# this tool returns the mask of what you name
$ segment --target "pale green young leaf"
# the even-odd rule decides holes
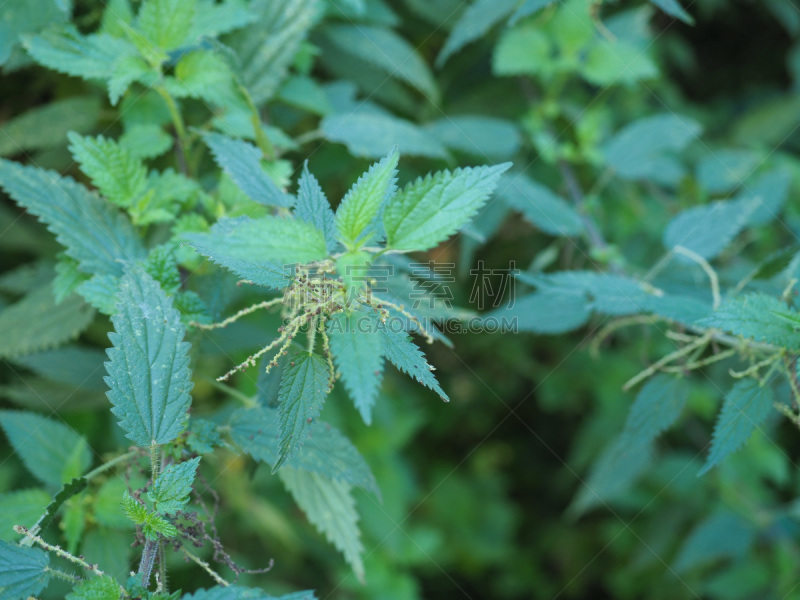
[[[396,146],[404,156],[422,156],[432,158],[448,158],[449,154],[444,145],[433,135],[416,124],[389,114],[364,110],[356,110],[326,116],[320,124],[320,129],[328,140],[346,145],[351,154],[376,159],[386,156]]]
[[[88,176],[103,195],[113,203],[123,207],[128,207],[137,200],[145,191],[147,179],[147,170],[141,160],[134,157],[118,145],[116,141],[99,136],[95,137],[83,136],[73,133],[68,135],[70,143],[69,149],[83,172]]]
[[[215,37],[241,28],[257,20],[257,15],[252,11],[245,0],[226,0],[219,2],[212,0],[197,0],[194,20],[187,36],[188,41],[193,41],[202,37]]]
[[[127,437],[140,446],[169,443],[183,431],[191,399],[190,392],[192,385],[188,354],[189,344],[183,341],[185,330],[178,312],[155,280],[139,268],[132,268],[120,281],[116,313],[112,319],[115,330],[108,335],[114,347],[107,350],[110,361],[106,363],[108,390],[107,394],[113,406],[111,411],[117,418]]]
[[[138,502],[131,496],[126,488],[123,492],[121,504],[123,513],[135,524],[141,524],[146,521],[148,514],[147,508],[142,504]]]
[[[120,57],[113,65],[113,73],[107,84],[110,102],[112,106],[116,106],[120,99],[124,96],[131,84],[138,81],[148,87],[156,84],[158,80],[158,74],[147,62],[141,55],[125,55]]]
[[[195,0],[145,0],[140,8],[137,19],[137,25],[139,30],[149,41],[162,50],[170,51],[182,45],[187,39],[195,14]]]
[[[198,98],[219,106],[230,106],[241,102],[234,80],[234,75],[228,63],[217,53],[207,50],[199,50],[183,55],[176,65],[174,79],[166,79],[167,88],[174,96],[180,98],[187,97]]]
[[[293,199],[279,189],[272,179],[263,168],[261,162],[262,152],[253,145],[242,140],[237,140],[218,133],[208,133],[204,135],[204,140],[211,150],[215,161],[233,180],[244,193],[253,200],[263,205],[272,206],[289,207],[292,203]]]
[[[66,248],[66,254],[77,261],[81,271],[91,274],[95,273],[121,275],[123,268],[121,261],[130,261],[145,257],[145,251],[139,236],[125,216],[69,177],[60,177],[57,173],[23,165],[0,159],[0,185],[14,200],[40,219],[56,237],[57,241]]]
[[[371,424],[372,409],[378,394],[383,373],[383,336],[378,329],[378,320],[366,314],[354,312],[349,315],[339,313],[329,320],[327,325],[331,349],[337,369],[341,374],[342,379],[350,397],[367,425]]]
[[[331,479],[341,480],[379,495],[379,491],[374,478],[367,464],[349,440],[336,429],[324,422],[319,422],[301,448],[290,458],[286,460],[285,467],[289,467],[317,473]],[[240,409],[234,412],[230,419],[231,433],[234,442],[245,452],[257,459],[272,465],[277,464],[280,453],[280,430],[278,409],[265,407],[249,409]]]
[[[173,144],[173,139],[162,127],[156,124],[136,124],[127,127],[118,140],[120,147],[127,151],[131,156],[141,159],[151,159],[160,156],[169,150]]]
[[[37,488],[32,488],[0,494],[0,540],[11,541],[17,537],[13,530],[14,525],[19,525],[29,528],[34,525],[50,502],[51,496],[47,491]]]
[[[721,462],[724,458],[740,449],[748,440],[754,431],[759,428],[772,409],[775,399],[771,388],[767,385],[761,386],[757,380],[748,378],[737,382],[731,390],[726,394],[723,406],[714,429],[713,437],[707,461],[697,475],[702,475]]]
[[[339,238],[348,249],[356,249],[363,245],[374,231],[372,225],[379,216],[380,209],[396,190],[397,165],[399,160],[399,154],[396,148],[384,158],[370,167],[349,190],[341,202],[336,212],[336,225]]]
[[[231,270],[244,279],[263,285],[280,289],[288,284],[286,265],[310,262],[326,258],[328,254],[323,233],[310,224],[294,219],[269,216],[258,219],[240,218],[219,220],[208,233],[194,233],[182,235],[199,253],[210,258],[215,262]]]
[[[61,29],[53,28],[35,36],[26,39],[24,44],[28,53],[38,63],[56,71],[85,79],[109,79],[113,76],[115,64],[120,58],[135,53],[135,47],[125,40],[105,34],[82,35],[74,27],[70,26]]]
[[[486,317],[495,319],[505,329],[521,332],[531,332],[539,334],[561,334],[577,329],[586,323],[591,315],[591,308],[585,296],[578,292],[563,290],[550,290],[546,289],[515,299],[513,306],[500,307]]]
[[[549,36],[539,27],[524,25],[505,30],[495,48],[492,60],[492,71],[497,76],[537,75],[541,73],[546,73],[552,62],[550,58],[553,51],[553,44]]]
[[[423,385],[436,392],[442,400],[448,402],[449,398],[440,386],[433,373],[433,368],[426,360],[424,354],[404,331],[397,332],[388,327],[383,329],[383,347],[385,356],[397,369],[411,377]]]
[[[520,173],[512,173],[503,176],[498,185],[497,195],[504,200],[513,209],[520,212],[526,220],[547,233],[559,236],[576,236],[583,233],[584,227],[581,215],[562,198],[543,185],[539,184]]]
[[[350,485],[344,482],[327,479],[316,473],[287,468],[279,472],[281,479],[309,520],[344,556],[359,580],[364,581],[363,548],[358,527],[358,516]]]
[[[72,591],[66,596],[66,600],[119,600],[121,593],[121,588],[110,576],[103,576],[101,577],[93,577],[80,583],[74,587]]]
[[[668,15],[678,19],[690,25],[694,25],[694,19],[681,5],[678,0],[650,0],[651,3],[659,8]]]
[[[200,456],[178,464],[171,464],[164,468],[155,481],[147,496],[154,504],[156,510],[161,514],[172,514],[183,509],[189,499],[200,458]]]
[[[425,130],[439,140],[450,149],[468,154],[483,159],[500,160],[507,160],[513,157],[520,148],[521,136],[516,126],[511,121],[494,117],[479,115],[459,115],[449,116],[427,124]]]
[[[689,395],[689,389],[685,378],[671,376],[664,374],[657,374],[646,382],[638,394],[630,410],[623,433],[623,438],[635,446],[645,445],[655,439],[660,433],[673,425],[680,416]]]
[[[383,220],[387,236],[387,248],[403,251],[426,250],[435,246],[449,237],[467,223],[484,204],[494,189],[501,174],[510,167],[510,162],[495,166],[459,169],[452,171],[441,171],[410,183],[387,202],[383,215]]]
[[[451,31],[445,43],[436,60],[436,68],[441,68],[449,58],[468,44],[484,37],[490,29],[510,15],[519,4],[519,0],[474,0],[460,16]]]
[[[19,411],[3,410],[0,414],[0,424],[15,452],[29,471],[48,486],[57,487],[81,475],[91,465],[91,453],[85,438],[65,424],[35,413]]]
[[[412,45],[393,31],[385,28],[367,25],[336,24],[325,27],[323,31],[324,36],[339,49],[382,70],[387,76],[401,80],[418,89],[434,102],[439,98],[438,87],[428,66]]]
[[[17,302],[0,311],[0,357],[6,358],[29,354],[53,348],[75,338],[90,325],[96,312],[74,293],[58,304],[50,285],[45,285],[30,293]]]
[[[280,403],[278,409],[280,424],[280,454],[272,469],[275,473],[302,446],[309,436],[314,421],[319,415],[329,390],[329,369],[325,360],[318,355],[307,352],[303,352],[294,356],[292,362],[284,368],[279,395]]]
[[[800,349],[800,332],[796,323],[795,325],[782,314],[792,319],[800,319],[800,314],[790,309],[777,298],[761,293],[752,293],[727,299],[720,307],[707,317],[697,322],[699,326],[719,329],[737,335],[791,349]]]
[[[96,125],[100,108],[100,103],[97,98],[85,96],[76,96],[61,100],[57,100],[31,109],[0,125],[0,156],[14,155],[27,150],[41,150],[59,147],[66,143],[68,131],[89,132]]]
[[[605,144],[603,151],[607,164],[621,177],[634,180],[651,178],[663,183],[674,183],[683,176],[684,169],[671,155],[682,150],[700,135],[702,128],[700,124],[688,117],[672,114],[659,114],[634,121],[620,130]]]
[[[328,200],[317,179],[310,173],[306,162],[298,184],[297,200],[294,207],[294,213],[297,218],[316,227],[324,235],[327,249],[329,253],[334,252],[339,243],[336,237],[336,226],[335,217]]]
[[[49,581],[50,575],[48,571],[49,565],[49,554],[37,548],[20,546],[8,542],[0,541],[0,600],[16,600],[38,595]]]
[[[239,31],[229,42],[238,59],[239,66],[238,77],[242,84],[247,88],[255,103],[259,106],[274,95],[285,76],[300,46],[317,20],[319,7],[319,0],[257,0],[249,5],[253,15],[253,24]]]
[[[178,532],[176,526],[156,513],[148,513],[143,525],[142,530],[146,538],[153,541],[158,540],[160,535],[166,538],[173,538],[177,536]]]
[[[125,38],[125,25],[129,26],[133,23],[134,15],[130,0],[109,0],[105,5],[100,25],[100,32],[116,37],[121,38]]]

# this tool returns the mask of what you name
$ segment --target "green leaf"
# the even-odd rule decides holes
[[[389,77],[399,79],[415,87],[433,102],[437,103],[439,92],[436,83],[428,66],[412,45],[393,31],[380,27],[365,25],[336,24],[326,26],[323,30],[323,35],[334,45],[341,50],[380,69]]]
[[[584,226],[581,217],[566,201],[545,187],[519,173],[506,174],[500,179],[497,195],[503,199],[512,208],[520,212],[526,220],[547,233],[559,236],[575,236],[583,234]]]
[[[588,320],[591,314],[591,308],[585,296],[580,293],[566,291],[545,289],[532,294],[515,299],[513,306],[499,308],[489,314],[486,318],[493,318],[504,324],[504,328],[509,328],[514,331],[523,332],[531,332],[541,334],[560,334],[572,331],[584,325]]]
[[[70,143],[69,150],[84,172],[104,196],[113,203],[123,207],[131,206],[145,191],[147,180],[147,170],[141,160],[134,157],[112,140],[99,136],[94,138],[70,133],[69,138]]]
[[[8,358],[46,350],[60,345],[75,338],[90,325],[96,313],[78,296],[73,294],[60,303],[57,303],[50,285],[46,285],[35,290],[14,304],[0,311],[0,357]]]
[[[722,305],[709,316],[697,322],[698,326],[715,328],[748,338],[792,349],[800,349],[800,334],[794,326],[781,315],[786,315],[793,319],[800,319],[800,314],[791,310],[777,298],[760,293],[752,293],[727,299]]]
[[[253,145],[242,140],[237,140],[218,133],[207,133],[202,137],[211,150],[215,161],[233,180],[240,189],[254,201],[267,206],[289,207],[293,199],[279,189],[272,179],[262,167],[261,160],[262,154],[260,150]]]
[[[135,500],[125,488],[122,495],[122,511],[132,522],[138,525],[143,523],[147,520],[148,512],[146,507]]]
[[[195,0],[144,0],[138,14],[137,25],[142,34],[157,47],[167,51],[175,49],[184,43],[191,28],[195,13]]]
[[[42,513],[38,521],[35,525],[36,531],[43,531],[48,528],[65,502],[85,490],[88,484],[88,480],[84,477],[79,477],[71,480],[63,486],[55,495]]]
[[[724,458],[740,449],[747,441],[755,430],[764,422],[771,410],[775,399],[771,388],[767,385],[761,386],[757,380],[748,378],[737,382],[726,395],[718,420],[715,426],[709,454],[706,463],[699,472],[698,476],[702,475],[721,462]]]
[[[383,369],[383,336],[378,329],[377,319],[363,313],[354,312],[348,315],[341,312],[329,320],[327,324],[331,350],[333,354],[335,363],[350,397],[367,425],[371,424],[371,414],[380,386]]]
[[[0,600],[18,600],[39,594],[49,581],[49,555],[38,548],[22,547],[8,542],[0,541]]]
[[[240,91],[236,87],[233,73],[230,66],[223,57],[216,53],[208,50],[199,50],[183,55],[175,68],[175,78],[166,80],[167,88],[174,97],[181,98],[185,97],[198,98],[219,106],[230,106],[242,103]]]
[[[51,102],[31,109],[4,123],[0,129],[0,156],[14,155],[24,151],[50,149],[60,147],[66,142],[68,131],[86,132],[94,129],[100,109],[100,103],[97,98],[77,96]]]
[[[323,233],[311,225],[296,219],[268,216],[258,219],[241,218],[233,219],[223,219],[217,222],[208,233],[185,234],[184,236],[199,253],[232,270],[243,278],[262,285],[279,288],[285,287],[288,283],[286,265],[322,260],[328,256]]]
[[[476,0],[464,11],[456,22],[436,60],[436,68],[441,68],[449,58],[468,44],[484,37],[492,27],[509,16],[519,4],[519,0]]]
[[[510,167],[510,162],[495,166],[459,169],[452,171],[442,171],[419,179],[409,184],[389,200],[384,211],[383,220],[387,235],[387,248],[403,251],[426,250],[435,246],[449,237],[469,221],[484,204],[494,189],[501,174]]]
[[[517,128],[511,121],[482,115],[460,115],[458,116],[449,116],[426,125],[425,130],[449,148],[461,152],[483,159],[496,160],[507,160],[514,156],[520,147],[521,137]]]
[[[130,261],[145,257],[145,252],[139,236],[125,217],[97,196],[69,178],[63,178],[54,172],[17,164],[10,161],[0,160],[0,185],[13,199],[46,224],[49,230],[56,236],[56,240],[66,248],[66,254],[77,261],[81,272],[120,275],[124,267],[120,261]]]
[[[114,577],[119,581],[123,581],[129,576],[133,555],[133,550],[130,546],[131,532],[123,531],[101,527],[89,531],[86,535],[81,546],[80,551],[88,562],[102,565],[102,570]],[[119,511],[119,497],[117,497],[117,507]]]
[[[0,495],[0,540],[11,541],[17,537],[12,528],[18,525],[29,528],[34,525],[45,510],[52,496],[44,490],[37,488],[28,489],[13,491]]]
[[[104,576],[100,577],[93,577],[80,583],[66,596],[66,600],[117,600],[120,598],[121,590],[119,585],[110,576]]]
[[[357,525],[358,517],[350,487],[346,482],[329,480],[315,473],[287,468],[279,472],[281,479],[309,520],[343,555],[359,580],[364,582],[364,569],[362,557],[364,549],[360,539],[360,532]]]
[[[69,15],[59,7],[51,0],[30,0],[32,1],[9,3],[3,7],[3,17],[0,21],[0,67],[8,62],[13,56],[20,38],[24,39],[24,35],[37,32],[51,24],[64,22]]]
[[[747,555],[751,547],[756,540],[758,531],[754,524],[727,509],[723,509],[716,512],[698,524],[688,535],[682,545],[672,566],[677,573],[684,573],[696,567],[703,567],[724,558],[741,558]]]
[[[230,585],[225,587],[219,586],[205,590],[200,590],[182,597],[181,600],[316,600],[314,593],[310,591],[292,593],[276,597],[267,594],[260,589],[248,588],[236,585]]]
[[[323,422],[319,422],[301,448],[290,458],[286,460],[285,466],[317,473],[331,479],[341,480],[379,495],[379,491],[374,478],[367,464],[349,440],[336,429]],[[234,442],[244,451],[258,460],[266,462],[271,465],[277,464],[280,453],[280,430],[278,409],[262,407],[250,409],[240,409],[234,412],[230,419],[231,433]]]
[[[745,181],[759,165],[763,157],[757,153],[750,150],[738,149],[722,149],[711,152],[698,163],[697,170],[697,180],[711,194],[725,193],[741,186]]]
[[[424,355],[405,332],[396,332],[389,327],[383,329],[383,345],[385,356],[397,369],[411,377],[423,385],[436,392],[442,400],[449,402],[449,398],[439,385],[433,373],[433,368],[426,360]]]
[[[284,370],[279,394],[280,444],[280,454],[273,468],[274,473],[301,447],[308,437],[313,423],[320,413],[329,390],[329,369],[325,359],[315,354],[305,352],[296,354],[293,360]]]
[[[185,331],[178,312],[155,280],[139,268],[133,268],[121,279],[116,315],[111,319],[115,330],[108,335],[114,347],[107,350],[110,361],[106,363],[108,390],[107,394],[113,406],[111,411],[119,420],[119,425],[136,445],[145,447],[155,444],[166,444],[176,438],[184,429],[191,400],[190,393],[192,386],[188,352],[189,344],[182,341]]]
[[[646,311],[688,327],[694,326],[696,322],[710,315],[712,311],[712,307],[710,303],[701,301],[692,297],[672,295],[656,296],[655,295],[648,298],[645,304]]]
[[[523,25],[504,31],[495,49],[492,62],[492,71],[497,76],[537,75],[545,73],[552,61],[551,57],[553,50],[552,43],[548,35],[538,27]]]
[[[161,126],[156,124],[137,124],[126,128],[125,132],[118,139],[119,146],[125,150],[132,156],[141,159],[151,159],[160,156],[169,150],[173,144],[173,140],[171,136],[165,132]]]
[[[155,504],[155,508],[160,514],[169,515],[183,509],[189,499],[200,458],[200,456],[178,464],[171,464],[164,468],[157,478],[147,496]]]
[[[396,146],[401,154],[408,156],[422,156],[432,158],[448,158],[448,151],[439,140],[424,129],[409,121],[388,114],[363,110],[356,110],[326,116],[320,124],[320,129],[328,140],[346,145],[351,154],[368,158],[380,158],[386,156]]]
[[[694,19],[681,5],[677,0],[650,0],[651,3],[659,8],[667,14],[684,22],[690,25],[694,25]]]
[[[47,485],[57,487],[81,475],[91,465],[91,453],[86,440],[67,425],[35,413],[5,410],[0,412],[0,424],[16,453],[30,472]]]
[[[623,438],[629,443],[635,446],[640,446],[650,443],[663,431],[672,426],[680,416],[689,394],[686,378],[670,376],[665,374],[657,374],[646,382],[638,394],[630,410],[623,434]]]
[[[327,249],[329,253],[334,252],[339,244],[336,235],[336,228],[335,217],[329,202],[316,178],[308,170],[307,160],[298,183],[297,200],[294,207],[294,213],[297,218],[316,227],[324,235]]]
[[[347,248],[353,250],[362,246],[367,240],[372,232],[371,226],[379,216],[380,209],[396,190],[397,165],[399,160],[399,154],[396,147],[385,158],[371,166],[350,189],[341,202],[336,212],[336,225],[339,238]]]
[[[659,182],[671,184],[676,182],[684,175],[684,168],[670,155],[679,152],[700,135],[702,128],[699,123],[687,117],[673,114],[661,114],[637,120],[629,124],[615,134],[602,149],[607,163],[622,178],[634,180],[651,178]]]
[[[104,80],[113,77],[115,63],[122,58],[135,53],[135,47],[125,40],[105,34],[92,34],[84,37],[73,26],[62,28],[53,28],[25,40],[25,49],[35,61],[44,66],[62,73],[91,80],[100,79]]]
[[[192,25],[187,38],[192,41],[204,37],[216,37],[248,25],[257,19],[257,15],[251,11],[247,3],[240,0],[226,0],[218,3],[214,0],[196,0],[197,7]]]
[[[253,20],[253,24],[238,32],[229,42],[238,57],[240,66],[238,75],[240,80],[248,89],[256,105],[261,105],[276,92],[308,32],[315,23],[320,9],[318,0],[260,0],[249,5]]]
[[[156,513],[149,513],[146,518],[142,528],[143,533],[145,534],[146,538],[154,541],[159,539],[159,536],[163,536],[166,538],[173,538],[177,536],[178,532],[177,527]]]
[[[509,20],[509,24],[513,25],[521,19],[525,18],[534,14],[557,1],[558,0],[525,0],[514,13]]]
[[[125,513],[121,510],[120,503],[120,498],[127,489],[127,485],[125,481],[120,475],[105,481],[95,493],[92,507],[94,520],[100,525],[104,527],[116,529],[124,529],[129,528],[131,524]]]

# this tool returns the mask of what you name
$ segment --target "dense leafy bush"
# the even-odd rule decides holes
[[[1,6],[0,232],[0,396],[6,458],[0,465],[0,599],[36,598],[397,598],[447,597],[800,598],[795,569],[800,553],[794,460],[800,415],[797,209],[798,45],[800,11],[789,3],[563,0],[108,0],[12,0]]]

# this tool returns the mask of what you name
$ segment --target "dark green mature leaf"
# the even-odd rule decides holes
[[[697,170],[697,178],[700,184],[709,192],[713,194],[725,193],[743,185],[757,167],[763,158],[759,153],[742,149],[722,149],[711,152],[698,163]]]
[[[284,368],[279,395],[280,441],[280,454],[273,468],[273,472],[277,471],[303,444],[308,437],[313,423],[320,413],[328,392],[329,382],[329,370],[325,359],[315,354],[305,352],[295,355],[293,361]]]
[[[309,591],[297,592],[277,597],[269,595],[259,589],[247,588],[236,585],[232,585],[224,587],[215,587],[210,589],[197,591],[193,593],[182,596],[181,600],[316,600],[315,592]]]
[[[312,472],[286,468],[280,472],[281,479],[309,520],[336,548],[340,550],[360,581],[364,581],[365,574],[362,556],[364,551],[358,527],[358,515],[350,485],[342,481],[331,480]]]
[[[355,110],[331,115],[325,117],[320,124],[320,129],[328,140],[344,144],[353,155],[376,159],[386,156],[396,145],[403,156],[421,156],[433,158],[448,158],[448,151],[439,140],[424,129],[409,121],[388,114],[363,110]]]
[[[334,252],[338,245],[336,234],[335,216],[328,200],[316,178],[308,170],[307,160],[298,183],[297,200],[294,207],[294,213],[297,218],[314,226],[323,233],[329,254]]]
[[[425,250],[435,246],[449,237],[469,221],[485,203],[497,184],[500,175],[510,167],[510,162],[495,166],[459,169],[452,171],[442,171],[417,180],[409,184],[388,201],[383,216],[388,248],[402,251]]]
[[[698,566],[707,566],[712,562],[724,558],[734,558],[746,556],[748,550],[756,540],[757,530],[754,524],[727,509],[723,509],[714,513],[694,528],[689,534],[683,543],[673,564],[673,569],[679,573],[683,573]]]
[[[126,207],[135,202],[145,191],[147,183],[147,170],[141,161],[122,148],[113,140],[98,136],[96,138],[69,133],[69,149],[83,171],[106,198],[115,204]]]
[[[674,424],[680,416],[689,394],[689,389],[686,379],[662,374],[657,374],[646,382],[638,394],[630,410],[623,434],[623,438],[629,443],[635,446],[640,446],[650,443],[662,432]]]
[[[0,412],[0,424],[13,448],[30,472],[49,486],[56,487],[82,474],[91,465],[91,452],[85,439],[65,424],[35,413],[5,410]]]
[[[583,294],[566,291],[543,290],[517,299],[511,307],[501,307],[489,314],[485,319],[492,318],[505,323],[505,328],[519,332],[531,332],[541,334],[561,334],[577,329],[586,323],[591,315],[591,307]]]
[[[172,514],[183,509],[189,499],[200,458],[200,456],[178,464],[170,464],[160,472],[152,487],[147,494],[148,499],[153,502],[157,511],[162,514]]]
[[[341,375],[347,391],[366,424],[371,424],[372,407],[375,402],[380,386],[383,369],[383,336],[377,328],[377,320],[365,314],[355,312],[349,315],[339,313],[329,320],[327,325],[331,348],[336,366]]]
[[[405,331],[394,332],[390,327],[382,328],[383,334],[383,347],[386,358],[397,368],[428,388],[436,392],[442,400],[449,402],[449,398],[440,386],[433,373],[433,368],[427,361],[423,353],[414,343]]]
[[[377,495],[379,490],[367,464],[349,440],[336,429],[323,422],[319,422],[299,450],[285,462],[284,466],[318,473],[328,478],[345,481],[353,485],[361,487]],[[266,462],[271,465],[276,465],[280,454],[280,430],[278,409],[263,407],[251,409],[240,409],[234,412],[230,419],[231,433],[234,442],[244,451],[258,460]]]
[[[80,270],[90,274],[96,273],[121,275],[123,268],[121,261],[130,261],[145,257],[145,251],[138,235],[125,217],[98,197],[70,178],[60,176],[56,173],[0,159],[0,186],[17,202],[45,223],[50,231],[55,234],[57,241],[66,247],[66,254],[77,261]]]
[[[768,416],[774,402],[774,396],[771,388],[767,385],[762,386],[756,379],[745,379],[736,383],[732,389],[726,394],[723,406],[714,429],[713,438],[710,451],[706,462],[697,475],[702,475],[718,464],[729,455],[742,447]]]
[[[453,28],[436,60],[436,68],[441,68],[449,58],[469,43],[484,37],[492,27],[509,16],[519,4],[519,0],[475,0],[461,15]]]
[[[425,129],[449,148],[461,152],[477,157],[483,160],[507,160],[513,157],[519,149],[521,142],[521,136],[516,126],[510,121],[493,117],[478,115],[449,116],[427,124]]]
[[[4,65],[12,56],[20,38],[27,34],[31,34],[39,31],[51,24],[64,22],[68,17],[67,11],[51,0],[32,0],[24,2],[7,3],[4,7],[3,17],[0,21],[0,65]]]
[[[616,133],[603,149],[607,163],[621,177],[628,179],[643,179],[650,178],[667,183],[675,183],[683,174],[684,170],[669,154],[678,152],[684,148],[701,133],[702,129],[699,123],[687,117],[673,114],[660,114],[635,121]]]
[[[61,146],[66,142],[68,131],[88,132],[95,126],[100,108],[100,103],[97,98],[88,96],[76,96],[35,107],[4,123],[0,129],[0,156],[12,155],[28,150],[48,149]]]
[[[732,298],[722,303],[720,307],[709,316],[697,322],[698,326],[715,328],[745,337],[792,349],[800,349],[800,333],[791,322],[780,316],[784,314],[800,320],[800,314],[791,310],[777,298],[760,293],[753,293]]]
[[[369,170],[358,179],[342,200],[336,212],[336,225],[339,238],[347,248],[353,250],[357,249],[365,243],[373,232],[371,226],[379,216],[380,209],[396,190],[397,165],[399,160],[399,154],[396,147],[385,158],[371,166]]]
[[[245,217],[234,219],[223,219],[217,222],[208,233],[185,234],[184,237],[200,252],[223,266],[231,264],[230,268],[236,272],[247,264],[253,268],[260,267],[268,271],[261,277],[267,277],[270,282],[272,273],[283,275],[286,271],[283,265],[306,263],[327,258],[327,248],[323,233],[314,226],[296,219],[268,216],[257,219],[250,219]]]
[[[291,206],[293,199],[279,189],[272,179],[262,167],[261,162],[262,153],[257,147],[245,141],[234,139],[218,133],[207,133],[202,137],[211,150],[216,162],[233,180],[244,193],[253,200],[264,205],[286,207]]]
[[[49,555],[38,548],[22,547],[8,542],[0,541],[0,600],[17,600],[38,594],[48,583],[50,576],[47,570],[49,566]]]
[[[546,7],[556,2],[558,0],[525,0],[514,13],[509,20],[509,24],[513,25],[519,20],[532,15]]]
[[[96,312],[79,297],[73,293],[61,303],[57,303],[50,285],[46,285],[35,290],[16,303],[0,311],[0,357],[14,357],[42,351],[55,347],[75,338],[90,325]]]
[[[694,326],[697,321],[710,315],[712,311],[712,305],[708,302],[703,302],[694,298],[686,296],[667,295],[659,296],[654,295],[649,297],[644,304],[646,311],[688,327]]]
[[[111,410],[129,439],[140,446],[169,443],[183,431],[187,418],[192,386],[188,352],[189,344],[183,341],[185,330],[178,312],[155,280],[140,268],[132,268],[121,280],[116,314],[112,319],[115,330],[108,335],[114,347],[107,350],[110,361],[106,363],[108,390],[107,394],[113,406]]]
[[[402,80],[418,89],[435,103],[439,96],[438,88],[431,72],[426,63],[411,44],[391,30],[379,27],[366,25],[337,24],[325,26],[323,33],[329,41],[343,51],[379,68],[388,76]]]
[[[651,0],[649,1],[667,14],[680,20],[690,25],[694,25],[694,19],[681,5],[677,0]]]
[[[0,540],[9,541],[15,539],[16,535],[13,530],[14,525],[19,525],[30,528],[34,525],[49,503],[51,498],[50,492],[37,488],[32,488],[0,494]]]
[[[39,519],[35,524],[36,531],[41,531],[46,530],[53,521],[56,515],[66,501],[83,491],[88,486],[88,480],[84,477],[79,477],[71,480],[62,486],[42,512]]]
[[[531,223],[542,230],[553,235],[566,236],[575,236],[583,233],[584,227],[581,217],[567,202],[544,186],[537,183],[520,173],[511,173],[503,176],[498,185],[497,195],[504,200],[512,208],[518,211]]]

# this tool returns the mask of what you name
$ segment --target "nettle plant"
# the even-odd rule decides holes
[[[360,579],[364,576],[352,487],[379,493],[366,462],[339,431],[317,420],[327,396],[339,377],[367,424],[379,389],[385,360],[447,399],[409,331],[419,330],[430,341],[438,334],[431,320],[404,304],[402,298],[372,276],[369,271],[395,255],[432,248],[466,225],[486,201],[508,164],[436,172],[396,190],[398,151],[394,151],[371,167],[352,187],[334,212],[316,180],[306,167],[300,178],[296,197],[279,188],[261,165],[262,152],[250,143],[209,132],[203,138],[219,164],[246,195],[270,207],[273,214],[220,218],[207,232],[185,233],[180,242],[145,249],[142,225],[135,225],[108,200],[130,174],[111,140],[72,137],[72,152],[101,194],[54,173],[4,160],[0,165],[0,184],[11,197],[39,217],[56,235],[80,275],[72,288],[113,317],[105,379],[114,417],[136,447],[87,473],[92,461],[86,440],[64,425],[31,412],[3,411],[0,421],[11,443],[31,472],[49,484],[67,482],[32,527],[14,524],[23,541],[0,545],[0,579],[5,599],[37,594],[53,576],[76,583],[68,598],[179,598],[181,593],[168,591],[165,552],[173,549],[204,568],[219,586],[182,597],[195,599],[267,597],[261,592],[231,585],[189,548],[211,543],[215,559],[241,573],[215,535],[213,517],[195,483],[201,457],[220,447],[234,448],[270,465],[310,519],[344,555]],[[225,326],[259,309],[281,308],[285,320],[274,340],[218,379],[224,380],[266,354],[265,370],[282,369],[275,406],[250,406],[233,411],[224,423],[189,417],[191,398],[190,344],[184,340],[187,326],[200,330]],[[137,471],[119,493],[117,509],[136,525],[136,541],[143,547],[137,573],[126,581],[116,581],[97,566],[45,540],[41,535],[67,500],[88,489],[105,494],[103,479],[113,467]],[[257,303],[216,324],[211,324],[199,295],[183,288],[174,254],[190,247],[234,273],[240,281],[272,290],[277,296]],[[48,566],[51,553],[87,569],[86,578]],[[71,548],[81,532],[71,533]],[[63,519],[83,517],[67,512]],[[308,592],[286,598],[311,597]]]

